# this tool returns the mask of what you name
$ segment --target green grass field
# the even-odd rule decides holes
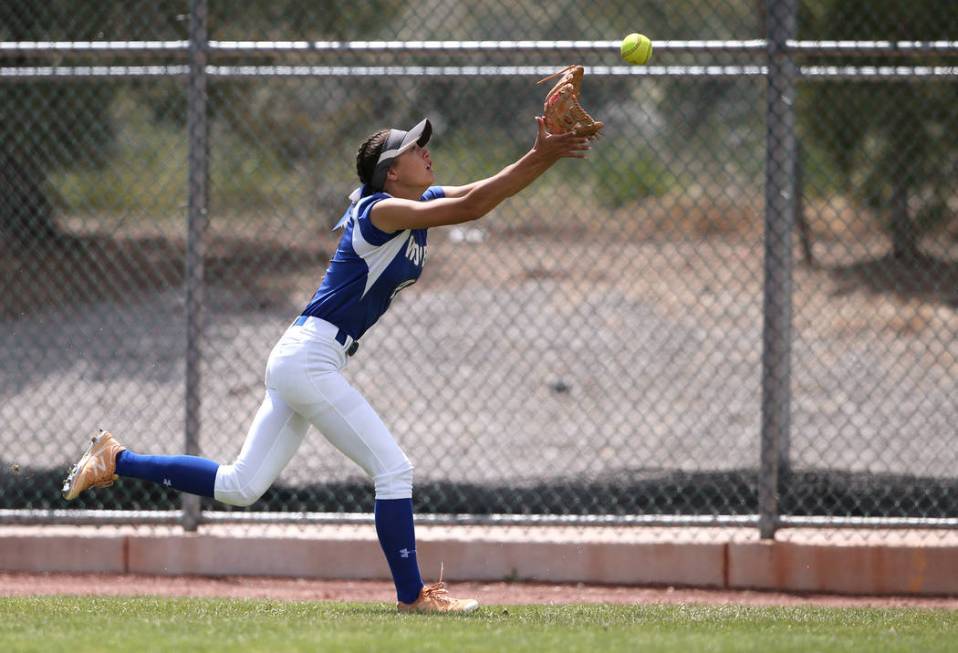
[[[192,651],[499,651],[602,651],[956,651],[958,631],[958,611],[927,609],[863,609],[804,607],[764,607],[681,605],[630,606],[612,605],[526,606],[486,606],[470,616],[424,616],[398,615],[387,604],[205,599],[38,597],[21,599],[0,598],[0,651]]]

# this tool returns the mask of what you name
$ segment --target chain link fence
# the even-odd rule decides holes
[[[190,499],[128,479],[68,505],[58,497],[62,475],[94,428],[107,428],[132,449],[148,453],[198,453],[226,463],[236,455],[263,394],[262,375],[269,349],[311,296],[337,243],[332,226],[355,183],[355,149],[366,135],[384,126],[407,126],[428,115],[436,128],[431,147],[438,184],[457,185],[493,174],[531,147],[544,91],[534,81],[572,61],[586,65],[585,104],[607,127],[587,162],[565,161],[481,221],[432,230],[425,274],[366,337],[345,373],[373,404],[416,466],[416,510],[425,520],[757,525],[767,537],[779,527],[808,524],[958,526],[955,437],[958,414],[958,203],[953,184],[958,158],[952,127],[958,118],[958,15],[936,2],[913,2],[904,21],[898,3],[752,2],[465,3],[439,0],[418,3],[256,2],[131,3],[53,2],[3,5],[0,28],[0,226],[2,235],[0,515],[16,521],[133,521],[336,520],[371,511],[374,494],[360,471],[313,431],[274,487],[248,512]],[[657,42],[650,67],[620,66],[614,39],[638,29]]]

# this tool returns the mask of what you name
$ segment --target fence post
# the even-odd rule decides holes
[[[794,37],[796,29],[796,0],[766,0],[768,53],[765,218],[764,232],[765,248],[764,272],[762,382],[761,465],[759,481],[759,528],[762,539],[774,538],[779,516],[780,473],[787,471],[789,445],[792,276],[792,243],[796,148],[794,107],[796,68],[785,43]]]
[[[188,113],[188,213],[185,284],[186,288],[186,351],[185,454],[199,455],[200,409],[200,383],[201,345],[204,309],[204,271],[205,237],[208,214],[208,137],[207,114],[207,0],[192,0],[189,31],[189,76],[187,89]],[[182,527],[188,531],[196,531],[200,517],[200,500],[197,495],[182,494]]]

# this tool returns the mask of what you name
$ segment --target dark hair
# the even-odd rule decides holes
[[[385,145],[390,129],[382,129],[369,136],[360,146],[357,152],[356,163],[357,172],[361,183],[368,184],[372,179],[378,159]]]

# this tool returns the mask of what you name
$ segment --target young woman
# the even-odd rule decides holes
[[[371,477],[375,486],[375,523],[378,537],[395,582],[399,611],[432,612],[469,612],[479,607],[477,601],[450,598],[443,583],[423,584],[416,556],[412,496],[413,466],[369,403],[341,374],[349,358],[356,353],[361,336],[384,314],[397,292],[415,282],[423,269],[428,228],[477,220],[533,182],[561,158],[585,158],[590,141],[572,133],[549,135],[541,117],[537,117],[538,132],[532,150],[492,177],[459,187],[435,187],[430,153],[426,146],[433,130],[426,119],[408,131],[387,129],[376,132],[359,147],[356,166],[361,185],[350,196],[351,204],[337,226],[344,229],[338,248],[314,297],[273,348],[267,364],[265,399],[257,412],[237,460],[226,466],[195,456],[152,456],[133,453],[117,442],[110,433],[101,431],[64,482],[63,497],[70,501],[90,487],[108,487],[119,476],[147,480],[237,506],[250,506],[270,487],[299,447],[311,424]]]

